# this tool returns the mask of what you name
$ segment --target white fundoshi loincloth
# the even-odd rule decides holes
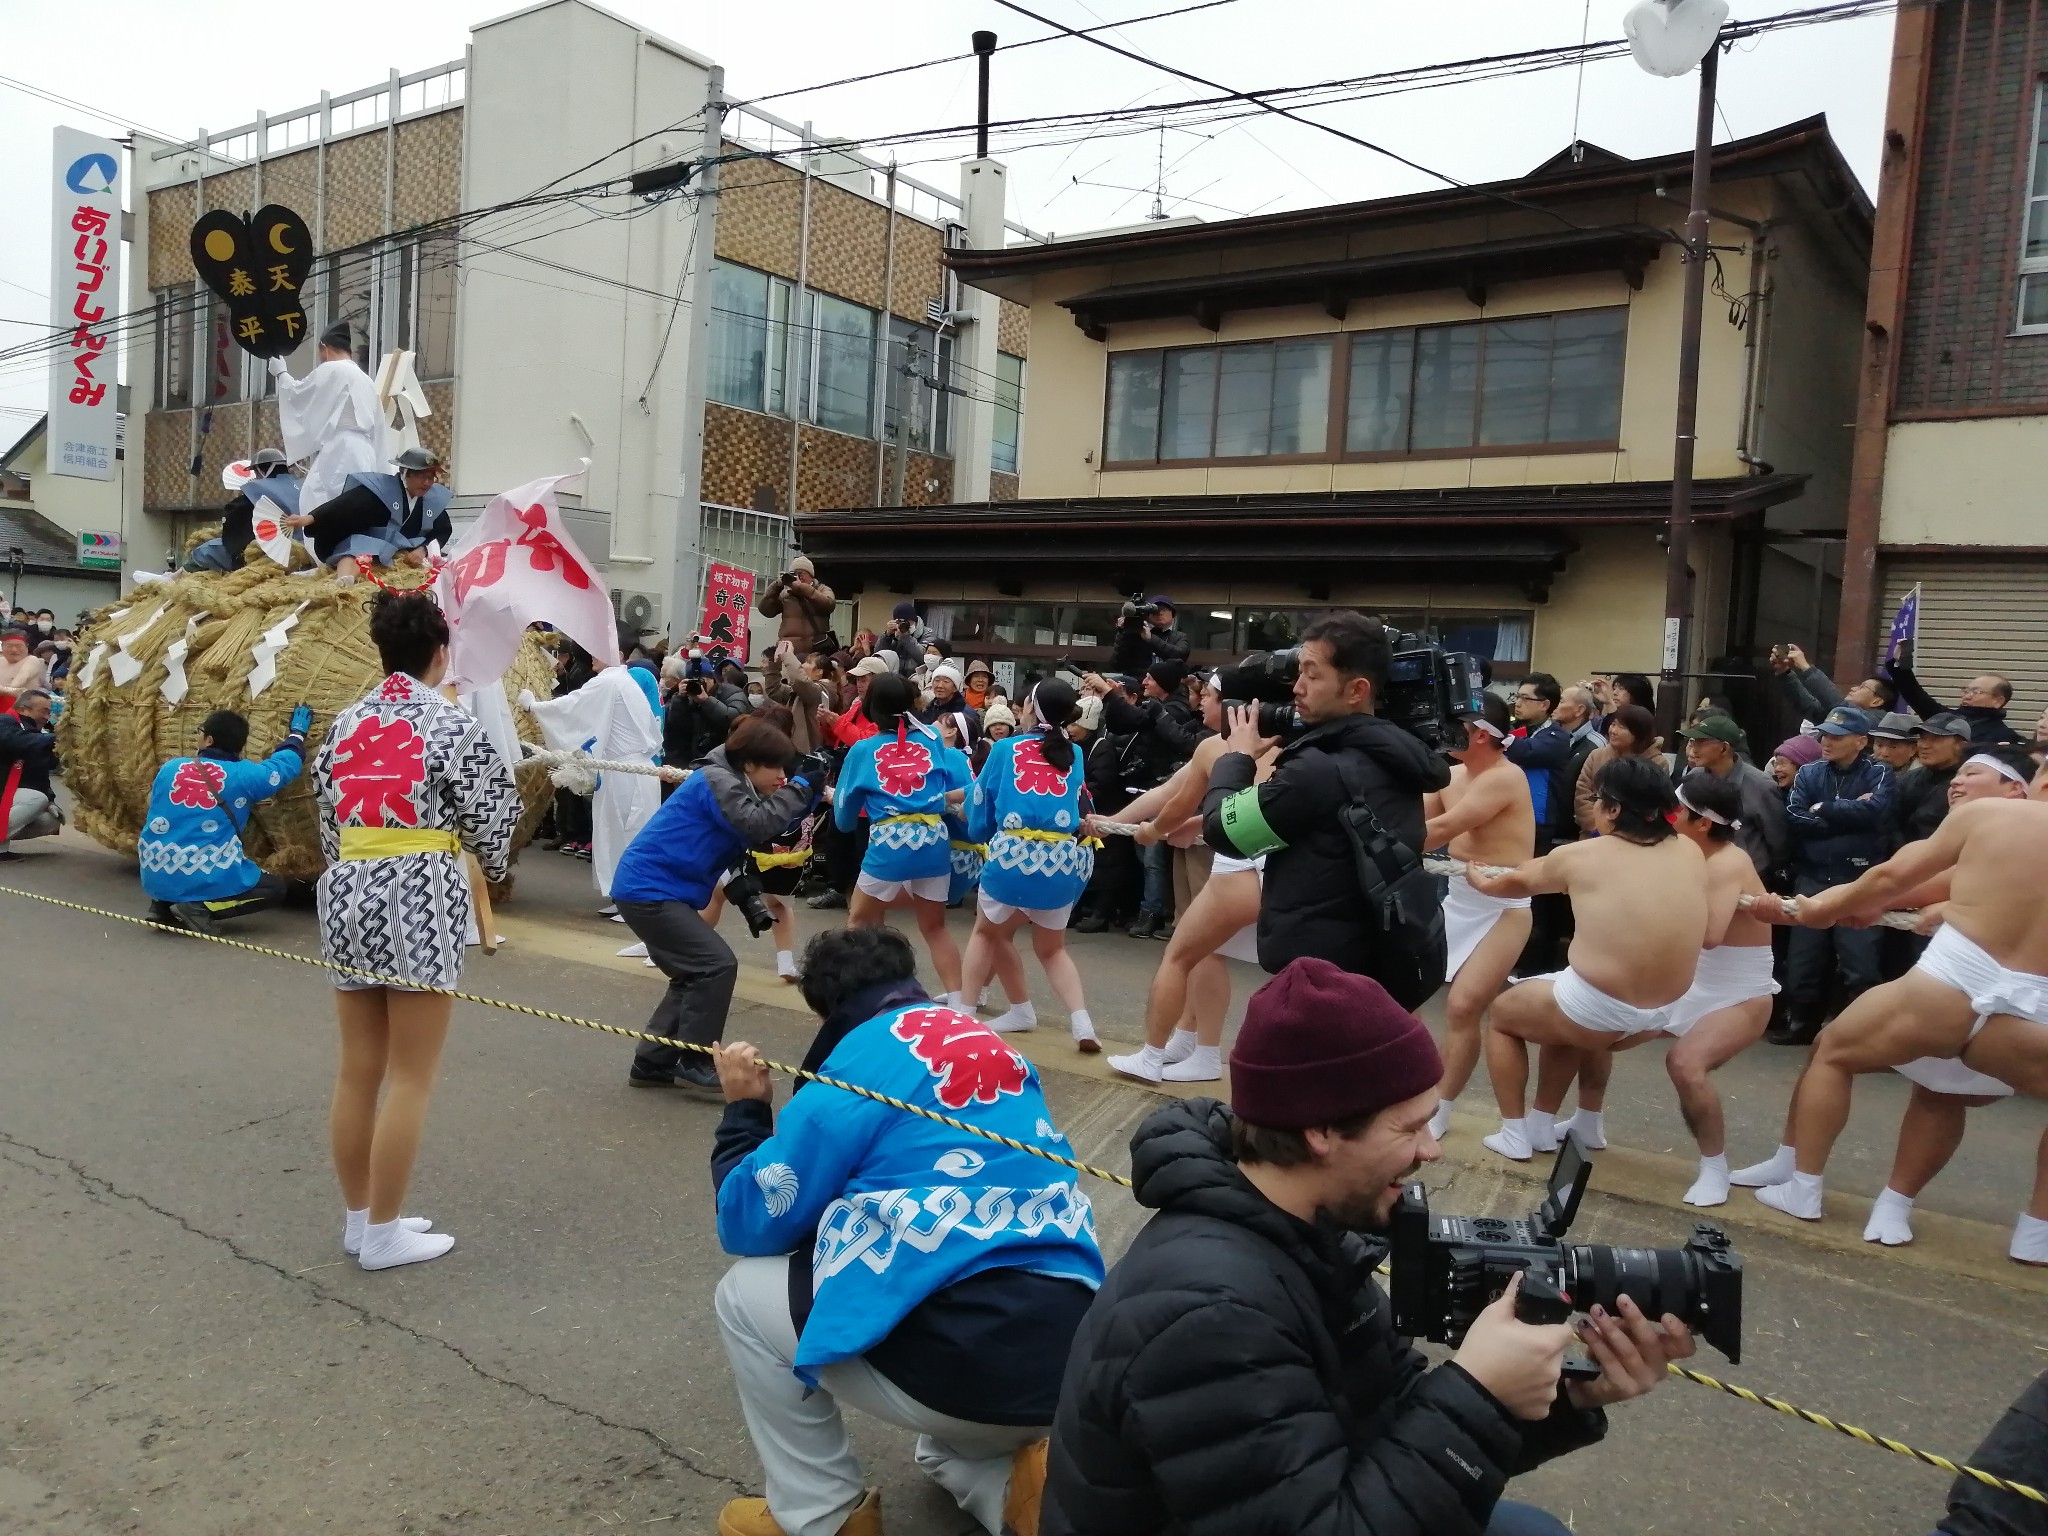
[[[1533,981],[1551,981],[1555,1001],[1568,1020],[1590,1031],[1619,1035],[1666,1030],[1678,1002],[1653,1009],[1632,1005],[1613,998],[1587,982],[1569,966],[1561,971],[1523,979],[1518,985]]]
[[[1975,1014],[1968,1037],[1973,1040],[1991,1016],[2005,1014],[2048,1026],[2048,978],[2005,968],[1984,949],[1952,926],[1940,927],[1914,967],[1967,997]],[[2000,1080],[1966,1066],[1959,1058],[1926,1057],[1894,1067],[1902,1076],[1932,1091],[1960,1096],[1981,1095],[2010,1096],[2014,1088]]]
[[[1452,981],[1506,911],[1530,908],[1530,897],[1498,897],[1485,894],[1472,887],[1463,872],[1449,877],[1443,909],[1447,953],[1446,982]]]
[[[1258,964],[1257,925],[1256,921],[1244,926],[1218,947],[1215,953],[1223,958],[1234,959],[1254,965]],[[1213,858],[1210,879],[1225,875],[1252,872],[1258,873],[1263,884],[1265,859],[1243,860],[1216,853]]]
[[[1723,946],[1702,950],[1692,986],[1670,1009],[1665,1032],[1675,1037],[1682,1036],[1707,1015],[1754,1000],[1771,997],[1781,989],[1773,976],[1773,950],[1769,944],[1754,946]]]

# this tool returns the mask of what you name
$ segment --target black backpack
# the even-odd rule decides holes
[[[1444,882],[1425,869],[1418,854],[1390,833],[1371,808],[1354,779],[1346,755],[1332,754],[1348,797],[1338,816],[1351,849],[1366,916],[1375,936],[1369,973],[1404,1009],[1417,1009],[1445,985],[1447,949],[1442,910]]]

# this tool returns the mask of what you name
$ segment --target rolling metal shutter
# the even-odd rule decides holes
[[[1897,605],[1917,582],[1922,588],[1918,625],[1917,675],[1929,692],[1947,705],[1958,698],[1962,684],[1980,672],[2000,672],[2011,680],[2015,692],[2007,713],[2010,723],[2025,735],[2048,704],[2048,558],[2018,555],[2002,561],[1903,557],[1884,561],[1885,606],[1879,617],[1877,639],[1880,644]]]

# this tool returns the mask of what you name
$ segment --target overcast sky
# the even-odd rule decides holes
[[[470,24],[502,13],[486,0],[353,0],[347,7],[291,6],[242,0],[100,0],[87,36],[70,6],[5,0],[7,46],[0,63],[0,197],[10,212],[0,244],[0,346],[26,338],[47,321],[50,130],[61,123],[120,137],[126,126],[34,97],[8,81],[31,85],[179,138],[276,114],[462,55]],[[1620,36],[1619,0],[1240,0],[1214,9],[1105,34],[1129,48],[1241,90],[1302,83],[1490,54]],[[1578,136],[1628,155],[1675,151],[1689,141],[1695,97],[1692,81],[1654,80],[1624,59],[1316,109],[1314,115],[1461,180],[1488,180],[1530,169]],[[729,92],[741,99],[964,51],[971,29],[990,28],[1007,44],[1048,30],[988,0],[780,0],[770,7],[709,0],[616,0],[613,9],[724,64]],[[1214,218],[1404,192],[1441,183],[1304,125],[1266,118],[1164,134],[1166,212]],[[1889,14],[1753,39],[1721,66],[1722,136],[1744,136],[1820,112],[1867,187],[1874,187],[1892,22]],[[1041,231],[1065,232],[1142,219],[1150,209],[1161,138],[1142,132],[1009,152],[1012,217]],[[995,117],[1144,105],[1207,93],[1159,72],[1071,38],[996,56]],[[972,61],[768,103],[777,114],[846,137],[965,122],[974,114]],[[1175,0],[1028,0],[1032,9],[1076,27],[1168,9]],[[31,424],[44,399],[43,375],[0,364],[0,441]],[[919,178],[952,188],[956,145],[898,150]],[[1734,0],[1738,19],[1801,8],[1789,0]]]

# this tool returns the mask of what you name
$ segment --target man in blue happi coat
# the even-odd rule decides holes
[[[751,1045],[720,1046],[715,1059],[727,1102],[711,1159],[721,1245],[741,1258],[718,1285],[715,1308],[751,1435],[763,1464],[767,1497],[729,1502],[718,1525],[720,1536],[880,1536],[879,1494],[866,1487],[839,1410],[844,1403],[917,1434],[916,1462],[989,1532],[1035,1528],[1044,1447],[1071,1341],[1104,1275],[1090,1203],[1071,1168],[826,1084],[799,1084],[777,1122],[768,1073]],[[932,1001],[917,980],[910,942],[880,926],[821,934],[805,952],[800,988],[823,1023],[803,1066],[1067,1158],[1073,1150],[1052,1122],[1036,1069],[973,1015]]]

